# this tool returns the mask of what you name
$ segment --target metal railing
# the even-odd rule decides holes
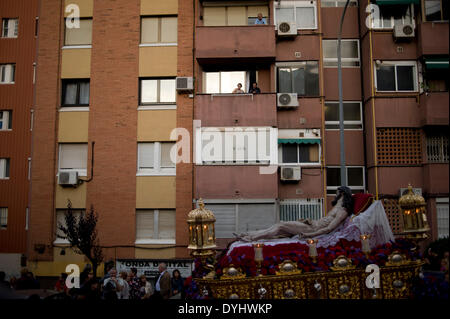
[[[427,138],[427,161],[431,163],[442,162],[449,162],[448,149],[448,136],[432,136]]]
[[[280,208],[279,212],[280,216],[280,221],[295,221],[299,219],[304,219],[317,220],[323,217],[323,199],[301,199],[299,200],[284,200],[280,201]]]

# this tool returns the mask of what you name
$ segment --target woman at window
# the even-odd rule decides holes
[[[243,84],[239,83],[237,84],[237,88],[234,89],[232,93],[234,94],[238,94],[245,93],[243,89],[242,91],[242,85]]]

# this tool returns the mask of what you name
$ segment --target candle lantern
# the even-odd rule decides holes
[[[431,230],[430,229],[427,222],[426,213],[426,203],[423,197],[419,195],[413,193],[412,187],[413,186],[409,185],[407,194],[403,195],[399,200],[399,205],[402,212],[404,233],[408,238],[413,239],[424,239],[428,237],[426,233]]]
[[[370,234],[362,234],[361,236],[360,234],[361,244],[362,252],[367,256],[369,255],[371,251],[370,244],[369,240],[371,236]]]
[[[257,244],[253,244],[254,252],[254,259],[257,265],[257,268],[258,276],[261,276],[261,265],[264,259],[263,256],[263,244],[261,243],[255,243]]]
[[[317,239],[309,239],[308,238],[307,243],[309,247],[309,255],[313,261],[314,262],[316,262],[318,254],[317,251],[316,245],[318,241]]]
[[[189,229],[189,242],[188,249],[191,249],[193,257],[205,257],[214,255],[214,248],[216,248],[215,228],[214,224],[216,220],[214,214],[210,210],[206,209],[202,199],[198,199],[198,208],[191,211],[188,215],[187,221]]]

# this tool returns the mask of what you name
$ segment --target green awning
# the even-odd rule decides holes
[[[281,138],[277,140],[279,144],[285,144],[289,143],[294,144],[320,144],[321,140],[319,139],[302,138],[294,139],[289,139]]]
[[[376,4],[379,5],[398,5],[415,4],[420,4],[420,0],[376,0]]]
[[[449,59],[447,58],[425,58],[425,64],[427,69],[448,69],[449,67]]]

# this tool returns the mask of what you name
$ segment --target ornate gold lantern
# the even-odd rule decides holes
[[[198,207],[190,212],[189,212],[187,221],[189,229],[189,244],[188,249],[191,249],[193,257],[205,257],[214,255],[214,248],[216,248],[215,237],[215,222],[216,220],[214,214],[210,210],[206,209],[202,199],[198,199]]]
[[[412,188],[411,184],[409,184],[408,189],[408,193],[402,196],[399,200],[399,205],[401,209],[403,218],[403,222],[404,234],[408,237],[412,239],[423,239],[428,237],[426,234],[430,229],[427,222],[426,213],[426,203],[423,197],[419,195],[414,194]]]

